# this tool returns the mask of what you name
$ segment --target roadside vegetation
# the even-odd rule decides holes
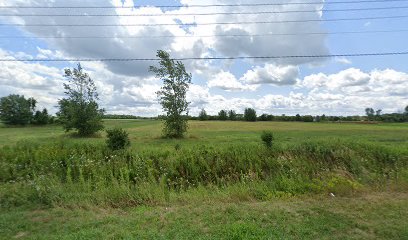
[[[1,236],[8,238],[17,236],[53,238],[60,236],[71,239],[102,236],[152,238],[190,238],[194,236],[201,239],[224,238],[240,239],[279,238],[344,238],[357,237],[402,239],[407,236],[405,221],[400,221],[408,210],[407,193],[408,185],[408,161],[407,156],[408,128],[406,124],[379,124],[373,125],[345,124],[253,122],[190,122],[190,133],[183,139],[162,139],[160,121],[144,120],[105,120],[106,129],[123,128],[118,136],[119,144],[126,131],[132,144],[126,149],[113,150],[108,147],[105,137],[87,138],[73,138],[65,134],[59,126],[47,126],[39,128],[0,128],[1,136],[10,136],[8,141],[0,141],[0,172]],[[48,229],[57,229],[63,222],[68,224],[61,236]],[[260,137],[268,141],[272,139],[271,149]],[[17,140],[18,136],[32,140]],[[20,222],[11,225],[6,222]]]
[[[254,108],[246,108],[242,115],[232,110],[221,109],[216,116],[210,116],[203,108],[196,121],[189,122],[187,92],[191,83],[191,74],[187,73],[182,62],[172,60],[167,52],[158,51],[159,67],[151,66],[150,70],[164,83],[157,95],[165,115],[158,117],[163,121],[134,119],[129,115],[120,115],[118,120],[103,120],[105,110],[99,108],[95,83],[79,64],[77,68],[64,70],[67,81],[64,85],[66,98],[58,100],[57,125],[49,125],[35,128],[30,125],[45,125],[52,122],[47,110],[36,110],[36,99],[16,95],[0,98],[0,116],[5,125],[0,128],[0,238],[57,238],[51,230],[68,221],[67,227],[58,238],[74,239],[83,238],[158,238],[197,239],[332,238],[408,238],[407,222],[395,220],[408,212],[408,124],[381,124],[384,118],[380,110],[366,109],[367,117],[356,117],[347,120],[356,121],[367,120],[369,124],[341,123],[341,119],[323,116],[274,116],[266,114],[258,115]],[[395,114],[388,118],[396,122],[407,121],[408,112],[406,108],[404,113]],[[387,223],[381,224],[380,218],[385,218]],[[355,209],[360,211],[361,215],[356,216]],[[294,122],[273,122],[281,120]],[[68,134],[72,129],[76,134]]]

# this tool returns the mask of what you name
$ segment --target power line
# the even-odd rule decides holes
[[[21,8],[34,9],[38,8],[45,9],[105,9],[128,8],[155,7],[160,8],[196,8],[219,7],[235,7],[268,6],[273,6],[296,5],[306,5],[323,4],[327,5],[332,4],[349,4],[368,3],[401,2],[405,2],[408,0],[358,0],[356,1],[337,1],[323,2],[319,1],[311,2],[302,2],[280,3],[258,3],[236,4],[220,4],[198,5],[157,5],[123,6],[119,7],[111,6],[21,6],[0,6],[0,8],[9,8],[16,9]]]
[[[361,34],[384,33],[403,33],[408,32],[408,29],[399,29],[397,30],[380,30],[358,31],[350,31],[328,32],[308,32],[286,33],[276,33],[254,34],[233,34],[195,35],[160,35],[156,36],[152,35],[132,36],[0,36],[0,39],[27,39],[31,38],[50,39],[116,39],[120,38],[127,39],[138,39],[161,38],[200,38],[223,37],[262,37],[285,36],[312,35],[328,35],[351,34]]]
[[[408,15],[400,15],[398,16],[384,16],[368,17],[346,18],[324,19],[315,19],[293,20],[271,21],[264,21],[242,22],[229,22],[207,23],[183,23],[179,24],[175,23],[148,24],[30,24],[8,23],[0,24],[0,26],[15,26],[38,27],[109,27],[122,26],[145,27],[168,26],[188,26],[211,25],[237,25],[260,24],[268,24],[291,23],[295,23],[318,22],[328,22],[349,21],[368,20],[391,19],[395,19],[408,18]]]
[[[271,56],[252,56],[232,57],[195,57],[177,58],[172,59],[178,61],[195,60],[240,60],[251,59],[255,60],[264,59],[279,59],[302,58],[322,58],[345,57],[366,57],[385,56],[408,55],[408,51],[403,51],[401,52],[394,52],[372,53],[364,53],[342,54],[337,54],[315,55],[293,55]],[[81,59],[75,58],[77,59],[0,59],[0,62],[63,62],[118,62],[141,61],[157,61],[161,59],[156,58],[103,58],[95,59],[85,58]]]
[[[226,12],[204,13],[172,13],[150,14],[90,14],[86,13],[82,14],[0,14],[0,16],[7,17],[12,17],[10,16],[19,17],[141,17],[164,16],[200,16],[223,15],[246,15],[269,14],[275,14],[298,13],[305,13],[328,12],[338,12],[361,11],[386,10],[401,9],[407,9],[408,6],[394,6],[390,7],[385,7],[363,8],[358,8],[336,9],[327,9],[315,10],[317,9],[309,10],[298,10],[276,11],[267,11],[245,12]]]

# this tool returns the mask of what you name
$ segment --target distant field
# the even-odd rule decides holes
[[[92,138],[77,138],[63,131],[61,126],[7,128],[0,125],[0,239],[228,239],[408,239],[408,221],[404,220],[408,214],[408,124],[311,123],[289,122],[251,122],[189,121],[190,128],[186,139],[176,140],[161,138],[161,122],[149,120],[105,120],[106,128],[120,127],[129,132],[132,147],[125,151],[113,152],[106,149],[104,132]],[[273,149],[268,149],[261,144],[260,135],[263,130],[273,131],[275,138]]]
[[[160,121],[146,120],[105,120],[106,128],[121,127],[127,130],[130,134],[133,148],[138,149],[145,147],[158,146],[173,146],[177,143],[181,143],[186,145],[209,144],[259,143],[259,134],[264,130],[270,130],[275,133],[277,142],[286,143],[301,142],[301,141],[325,139],[329,140],[335,138],[347,140],[377,142],[385,145],[400,146],[408,147],[408,124],[367,124],[345,123],[313,123],[291,122],[250,122],[190,121],[189,124],[190,128],[187,138],[182,140],[175,140],[161,139],[161,125]],[[0,145],[13,144],[21,140],[31,140],[49,142],[53,142],[57,140],[64,140],[74,142],[104,142],[103,135],[99,138],[85,139],[72,138],[64,132],[61,126],[53,125],[54,126],[38,127],[8,128],[0,127]]]

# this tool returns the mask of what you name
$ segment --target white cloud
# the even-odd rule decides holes
[[[302,83],[304,87],[309,88],[317,88],[322,87],[327,88],[331,90],[337,90],[341,91],[342,89],[351,88],[357,88],[366,85],[370,80],[370,75],[361,71],[362,70],[354,68],[350,68],[335,74],[327,75],[323,73],[313,74],[305,77]]]
[[[326,59],[296,58],[298,59],[265,59],[244,62],[254,66],[250,69],[240,69],[239,75],[233,69],[241,62],[229,61],[208,61],[200,60],[184,62],[188,71],[208,81],[202,85],[192,85],[188,94],[192,114],[197,113],[201,107],[208,108],[209,113],[215,114],[221,109],[233,109],[241,113],[245,107],[255,107],[259,113],[264,112],[276,114],[308,114],[329,113],[338,114],[361,114],[365,107],[383,108],[384,111],[396,111],[408,103],[408,74],[389,69],[366,72],[356,68],[351,68],[332,74],[318,73],[307,76],[300,80],[300,64],[318,64]],[[37,53],[9,52],[0,49],[0,58],[70,58],[154,58],[157,48],[169,51],[173,57],[236,56],[317,55],[329,54],[324,34],[301,36],[272,36],[254,37],[248,36],[257,34],[302,32],[306,30],[312,32],[324,32],[322,25],[317,22],[304,23],[229,25],[166,26],[156,27],[22,27],[18,29],[33,36],[107,36],[113,38],[95,39],[48,38],[43,40],[48,47],[37,48]],[[84,68],[96,82],[101,100],[101,105],[110,112],[154,116],[161,112],[155,94],[161,83],[148,72],[148,67],[156,62],[112,62],[96,63],[83,63]],[[161,17],[88,17],[84,18],[62,17],[43,17],[34,19],[37,24],[118,24],[189,23],[271,21],[279,21],[303,19],[320,19],[322,12],[313,13],[212,16],[169,16],[173,13],[201,13],[221,11],[215,8],[200,8],[162,9],[152,7],[128,9],[122,8],[122,0],[100,0],[97,4],[117,6],[117,9],[104,9],[103,14],[165,14]],[[2,62],[0,76],[0,94],[17,93],[35,97],[46,106],[52,108],[63,95],[62,82],[62,67],[53,67],[46,64],[14,62]],[[6,2],[1,0],[0,5],[20,5],[57,6],[59,2],[44,0],[11,0]],[[307,5],[290,5],[270,7],[270,11],[278,11],[314,9],[321,10],[325,2],[321,0],[319,4]],[[65,14],[67,9],[55,9],[51,12],[42,9],[24,10],[0,9],[1,14],[38,13]],[[295,92],[279,91],[279,95],[265,94],[260,87],[261,84],[270,84],[279,87],[285,86]],[[181,4],[226,4],[223,0],[181,0]],[[33,17],[6,17],[2,21],[13,23],[34,23]],[[226,12],[239,11],[264,11],[263,7],[236,7],[221,9]],[[74,0],[64,2],[64,5],[94,6],[95,0]],[[203,35],[225,35],[227,34],[245,34],[249,37],[197,37]],[[212,94],[213,88],[219,88],[230,92],[226,96]],[[99,13],[94,10],[79,9],[74,14]],[[344,64],[351,64],[351,60],[337,57],[336,62]],[[125,0],[123,4],[127,6],[133,6],[133,1]],[[170,36],[165,38],[145,38],[160,35]],[[176,38],[175,36],[196,36],[194,37]],[[244,0],[237,0],[237,4],[247,2]],[[132,37],[136,38],[120,38],[119,36]],[[72,63],[67,63],[67,67],[72,67]]]
[[[169,50],[174,57],[198,57],[216,55],[235,56],[296,55],[329,54],[325,41],[326,35],[309,35],[301,38],[295,36],[233,37],[216,36],[212,37],[185,37],[177,38],[173,36],[223,35],[233,33],[246,34],[250,35],[255,34],[297,32],[306,29],[313,31],[324,31],[318,22],[308,22],[304,23],[256,24],[213,25],[177,26],[153,26],[139,27],[135,26],[95,27],[68,27],[64,26],[34,27],[20,27],[21,30],[35,36],[108,36],[113,38],[94,39],[50,38],[44,39],[56,52],[40,51],[39,58],[64,56],[78,58],[153,58],[157,49]],[[322,17],[318,13],[280,14],[229,15],[209,15],[171,16],[171,14],[196,14],[212,12],[217,12],[217,8],[197,8],[163,9],[153,7],[135,8],[121,8],[122,5],[132,7],[134,3],[132,0],[99,0],[98,4],[106,6],[117,6],[112,9],[104,9],[103,13],[111,15],[119,14],[134,16],[102,17],[47,17],[35,18],[35,24],[81,24],[85,22],[89,24],[126,24],[183,23],[240,22],[263,21],[280,21],[302,19],[318,19]],[[144,77],[149,75],[148,68],[151,62],[107,62],[106,68],[116,74]],[[9,0],[6,5],[58,6],[58,1],[39,0]],[[321,60],[303,58],[305,59],[264,59],[256,62],[261,65],[266,62],[287,65],[310,63]],[[313,5],[295,5],[271,6],[270,11],[301,10],[313,8],[322,9],[324,1]],[[74,0],[63,3],[67,6],[94,6],[94,0]],[[55,9],[51,12],[43,9],[30,9],[30,14],[65,14],[67,9]],[[180,3],[185,4],[226,4],[220,0],[188,0]],[[245,7],[223,8],[224,12],[239,11],[264,11],[263,7]],[[5,22],[22,23],[33,23],[33,17],[21,17],[4,18]],[[189,71],[193,72],[202,70],[196,66],[205,65],[205,61],[189,61],[185,63]],[[0,13],[9,14],[27,13],[27,9],[0,9]],[[75,14],[96,14],[95,10],[83,9],[76,9]],[[164,14],[161,16],[141,17],[137,14]],[[165,38],[144,38],[148,36],[162,36],[169,36]],[[116,36],[125,36],[137,38],[121,38]],[[238,4],[245,1],[239,0],[234,2]]]
[[[278,66],[271,64],[265,64],[264,68],[258,66],[249,71],[240,79],[248,84],[272,84],[280,86],[285,85],[293,85],[296,83],[299,72],[299,68],[295,66]]]
[[[212,88],[213,87],[217,87],[223,89],[227,91],[240,91],[249,90],[253,91],[257,88],[254,86],[246,85],[238,81],[234,75],[231,73],[222,71],[217,74],[211,79],[210,79],[208,83],[208,87]]]

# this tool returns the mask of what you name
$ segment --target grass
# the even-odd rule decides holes
[[[189,123],[190,128],[186,139],[182,140],[176,140],[160,139],[161,133],[161,125],[159,121],[147,120],[105,120],[106,128],[121,127],[129,132],[132,142],[132,147],[139,150],[151,146],[161,146],[172,146],[176,143],[180,143],[188,146],[194,146],[198,144],[233,144],[245,142],[251,143],[258,142],[260,133],[265,130],[269,130],[273,131],[277,139],[282,143],[290,143],[311,140],[340,138],[344,140],[377,142],[383,145],[407,147],[408,143],[408,124],[377,124],[333,123],[312,123],[290,122],[251,122],[191,121]],[[65,134],[60,126],[56,125],[42,127],[6,128],[0,128],[0,146],[5,145],[14,144],[19,141],[28,139],[45,142],[54,142],[58,140],[66,140],[72,142],[89,142],[89,139],[72,139],[69,134]],[[91,142],[104,142],[103,135],[99,138],[93,138]]]
[[[171,206],[142,206],[134,208],[123,208],[119,209],[94,207],[69,209],[60,207],[48,209],[19,209],[5,210],[0,213],[0,239],[133,239],[408,239],[408,222],[403,220],[408,214],[408,193],[370,193],[359,196],[351,197],[338,197],[320,196],[285,199],[277,199],[273,201],[259,202],[255,201],[237,202],[175,204]]]
[[[120,127],[128,131],[132,144],[129,150],[112,152],[105,148],[105,134],[91,138],[77,138],[63,132],[60,126],[12,128],[0,127],[0,238],[55,239],[79,239],[100,238],[123,239],[192,239],[333,239],[403,239],[408,237],[407,222],[401,220],[408,212],[408,124],[379,124],[264,122],[190,122],[190,128],[187,138],[179,140],[161,139],[161,122],[145,120],[105,120],[106,128]],[[269,149],[262,145],[260,137],[263,131],[272,131],[275,139],[273,147]]]

